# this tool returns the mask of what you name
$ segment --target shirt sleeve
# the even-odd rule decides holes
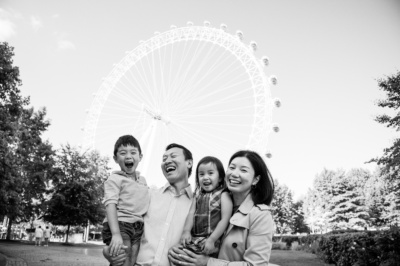
[[[258,211],[257,213],[249,214],[255,216],[251,218],[251,222],[249,232],[246,242],[246,249],[243,255],[243,261],[237,261],[231,262],[219,259],[210,258],[207,264],[209,266],[267,266],[270,258],[272,245],[272,238],[274,230],[274,225],[270,211]]]
[[[104,186],[104,198],[103,203],[106,207],[109,204],[117,204],[119,199],[120,190],[122,179],[117,175],[112,175],[105,181]]]

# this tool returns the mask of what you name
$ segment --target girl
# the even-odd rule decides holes
[[[196,182],[195,199],[192,204],[189,214],[186,220],[185,225],[181,239],[181,244],[196,253],[202,253],[216,257],[219,251],[220,239],[227,227],[232,214],[233,204],[229,194],[226,190],[225,178],[225,174],[223,166],[220,160],[214,157],[208,156],[200,160],[196,169]]]

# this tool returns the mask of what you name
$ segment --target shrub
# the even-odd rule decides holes
[[[272,245],[272,250],[288,250],[287,244],[284,242],[273,242]]]
[[[303,250],[317,254],[324,262],[334,264],[339,266],[356,265],[387,265],[400,266],[400,231],[397,227],[390,230],[370,232],[366,231],[363,232],[339,234],[311,235],[300,239],[301,247]]]

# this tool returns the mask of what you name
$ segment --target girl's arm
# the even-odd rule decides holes
[[[210,252],[212,253],[214,248],[214,244],[223,234],[227,228],[229,224],[229,221],[232,215],[233,205],[232,199],[228,193],[229,192],[223,192],[221,195],[221,219],[213,232],[206,241],[205,243],[204,250],[206,254],[210,254]]]
[[[193,226],[195,209],[196,207],[196,201],[194,197],[187,217],[185,221],[185,226],[184,224],[183,232],[181,238],[180,243],[185,246],[185,244],[190,242],[191,240],[191,230]]]

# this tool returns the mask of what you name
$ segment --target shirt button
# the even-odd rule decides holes
[[[238,247],[237,246],[237,243],[233,243],[232,246],[234,248]]]

